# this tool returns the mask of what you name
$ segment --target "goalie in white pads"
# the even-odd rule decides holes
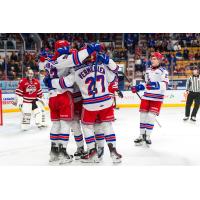
[[[39,81],[38,80],[34,78],[34,73],[32,70],[28,70],[26,74],[27,77],[20,80],[19,84],[15,92],[16,96],[15,102],[13,102],[14,105],[18,105],[22,112],[23,116],[22,122],[21,125],[22,130],[27,130],[30,126],[31,119],[32,113],[33,112],[35,116],[36,125],[40,128],[41,127],[45,127],[46,125],[45,120],[45,116],[42,111],[41,107],[39,105],[38,100],[42,102],[42,96],[43,96]]]

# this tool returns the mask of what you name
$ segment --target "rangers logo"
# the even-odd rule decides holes
[[[30,94],[34,94],[32,93],[36,92],[36,86],[34,85],[28,85],[26,89],[26,92]]]

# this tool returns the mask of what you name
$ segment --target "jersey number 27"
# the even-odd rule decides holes
[[[88,95],[90,96],[94,94],[94,93],[96,94],[98,93],[98,89],[93,87],[95,87],[95,78],[93,77],[89,77],[85,80],[85,84],[88,84]],[[96,80],[96,82],[100,82],[101,84],[101,92],[104,93],[105,91],[104,76],[102,75],[97,75]]]

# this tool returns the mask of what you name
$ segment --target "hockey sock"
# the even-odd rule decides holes
[[[107,144],[112,143],[114,148],[116,148],[116,137],[113,129],[112,124],[111,122],[105,122],[101,124],[102,128],[103,131],[105,135],[105,139],[107,143]]]
[[[145,133],[146,129],[146,125],[148,113],[146,112],[140,112],[140,135],[146,134]]]
[[[74,134],[74,138],[76,142],[77,147],[83,147],[84,145],[83,136],[79,120],[74,120],[72,123],[71,127]]]
[[[104,147],[104,141],[105,137],[103,133],[102,134],[100,133],[95,133],[95,137],[96,141],[98,147]]]
[[[101,124],[95,124],[94,126],[95,132],[95,136],[98,148],[99,147],[104,147],[104,145],[105,139],[104,141],[105,137],[103,131],[101,128]]]
[[[55,121],[54,123],[53,121],[52,127],[50,133],[50,138],[51,142],[56,144],[56,147],[58,147],[59,139],[60,123],[60,121]]]
[[[152,113],[153,112],[148,112],[147,118],[146,129],[146,134],[149,135],[151,134],[154,127],[155,120],[156,118],[156,114]]]
[[[68,143],[69,139],[71,122],[69,121],[60,120],[60,126],[61,124],[60,128],[59,139],[59,143],[63,145],[64,148],[67,148]]]
[[[85,140],[86,144],[87,144],[88,150],[95,148],[95,141],[94,130],[94,126],[92,125],[87,125],[83,124],[82,126]]]

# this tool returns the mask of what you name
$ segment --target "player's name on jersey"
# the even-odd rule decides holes
[[[95,71],[94,67],[95,68],[94,64],[93,66],[88,66],[84,67],[80,73],[79,72],[79,77],[82,79],[88,75],[89,74],[94,72]],[[105,70],[103,66],[104,65],[100,66],[97,66],[97,72],[102,73],[100,74],[105,74]]]

